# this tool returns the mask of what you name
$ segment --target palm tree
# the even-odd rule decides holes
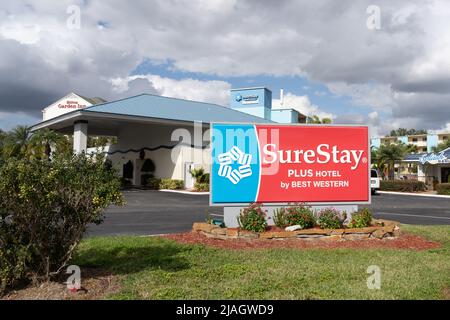
[[[416,153],[418,152],[418,148],[417,145],[409,144],[407,145],[406,146],[406,153]]]
[[[379,149],[373,148],[371,148],[371,160],[372,166],[373,168],[378,170],[384,177],[386,172],[387,166],[385,160],[386,159],[381,158],[379,153]]]
[[[378,156],[379,160],[385,162],[387,166],[389,174],[389,179],[392,180],[394,179],[394,172],[395,162],[401,161],[406,153],[406,145],[399,143],[395,143],[397,144],[381,145],[378,151]]]
[[[203,177],[205,174],[205,172],[203,168],[197,168],[199,169],[194,169],[190,170],[191,177],[192,176],[195,180],[196,182],[200,182]]]
[[[30,128],[26,126],[18,126],[8,133],[4,139],[4,147],[3,149],[5,158],[14,157],[21,157],[25,156],[27,152],[30,135]]]
[[[52,147],[59,149],[67,144],[67,138],[64,136],[50,129],[46,128],[35,132],[31,137],[29,143],[30,147],[28,156],[40,159],[45,157],[48,160],[50,160],[51,153],[52,151]]]
[[[307,117],[307,123],[310,124],[330,124],[332,123],[332,119],[330,118],[324,118],[320,119],[317,115],[314,115],[310,117]]]

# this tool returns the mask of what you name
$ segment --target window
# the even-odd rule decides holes
[[[371,170],[371,178],[378,178],[378,174],[376,170]]]
[[[417,142],[419,140],[416,138],[412,138],[412,142]]]

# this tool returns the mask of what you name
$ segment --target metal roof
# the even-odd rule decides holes
[[[83,109],[83,111],[108,113],[156,118],[172,120],[186,121],[211,122],[244,122],[271,123],[272,121],[248,114],[226,107],[215,104],[187,100],[160,96],[149,94],[142,94],[116,101],[108,102],[96,105]]]
[[[414,153],[410,154],[407,154],[405,155],[403,160],[406,161],[419,161],[419,159],[423,156],[427,154],[425,153]]]

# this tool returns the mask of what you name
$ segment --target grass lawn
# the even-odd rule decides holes
[[[442,248],[423,251],[384,249],[359,250],[349,249],[326,250],[322,249],[301,250],[293,249],[228,250],[211,248],[200,245],[182,245],[170,240],[153,237],[148,238],[136,237],[92,238],[82,242],[72,263],[80,266],[101,268],[122,276],[122,286],[120,292],[105,298],[122,299],[443,299],[448,298],[448,290],[450,286],[450,226],[414,226],[402,225],[402,231],[419,234],[443,244]],[[381,269],[381,290],[368,290],[366,283],[369,276],[366,272],[369,265],[378,265]]]

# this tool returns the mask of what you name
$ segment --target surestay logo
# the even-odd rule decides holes
[[[238,184],[241,180],[252,175],[251,165],[252,158],[251,154],[247,154],[241,151],[238,147],[234,146],[231,150],[225,153],[218,155],[218,160],[220,165],[218,171],[218,175],[227,179],[234,184]],[[232,167],[237,165],[237,167],[235,168]]]
[[[367,158],[363,156],[365,150],[341,150],[336,146],[331,146],[328,144],[319,144],[316,149],[310,149],[304,150],[300,149],[292,150],[277,150],[277,144],[267,144],[262,147],[263,155],[262,164],[272,164],[278,162],[278,161],[283,164],[299,164],[303,163],[310,164],[326,164],[331,162],[335,164],[351,164],[351,170],[355,170],[359,166],[360,162],[367,163]]]

